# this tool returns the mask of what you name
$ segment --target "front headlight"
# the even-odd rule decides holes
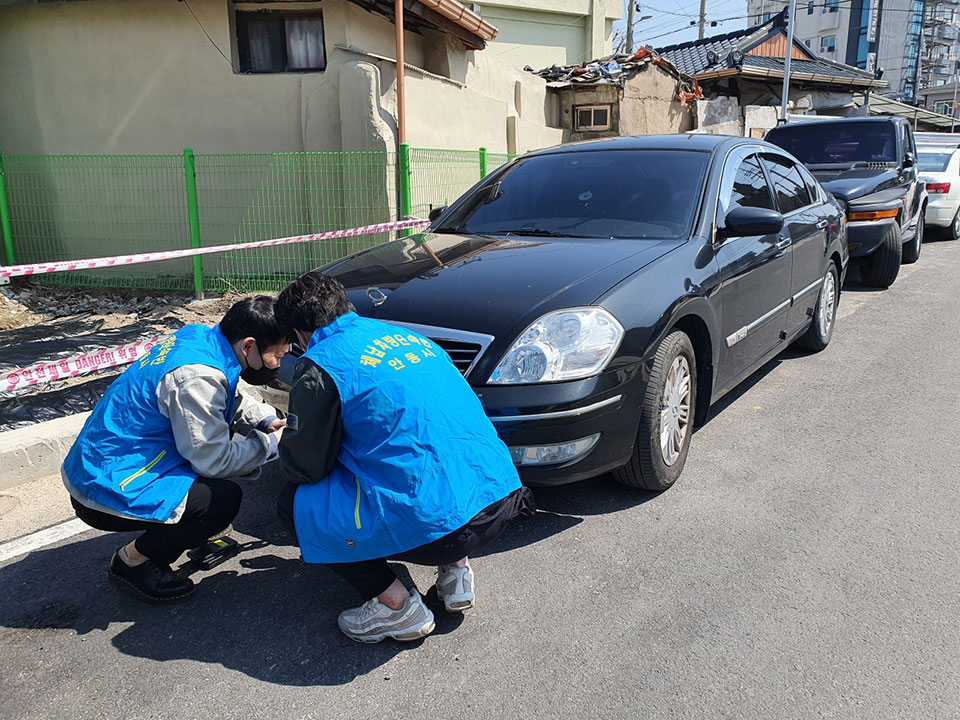
[[[508,350],[492,374],[488,382],[492,384],[523,384],[582,379],[600,373],[616,351],[624,334],[623,328],[612,314],[600,307],[585,307],[555,311],[543,316],[527,328]]]

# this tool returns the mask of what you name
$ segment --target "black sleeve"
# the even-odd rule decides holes
[[[327,476],[333,469],[340,447],[342,425],[340,396],[334,381],[324,370],[308,359],[304,358],[298,361],[289,398],[289,413],[297,416],[296,428],[286,427],[283,432],[279,447],[280,470],[286,480],[295,483],[315,483]]]

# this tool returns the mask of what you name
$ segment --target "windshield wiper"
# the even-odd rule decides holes
[[[535,228],[524,228],[522,229],[496,231],[490,234],[501,235],[511,235],[537,237],[556,237],[560,238],[567,237],[580,237],[566,233],[561,233],[545,229]]]

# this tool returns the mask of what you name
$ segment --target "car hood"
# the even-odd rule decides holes
[[[684,241],[529,238],[444,234],[420,234],[383,244],[324,268],[324,272],[342,282],[359,314],[369,317],[479,332],[495,336],[518,332],[515,326],[551,309],[591,304],[612,286]]]
[[[872,169],[868,168],[856,168],[848,170],[821,170],[811,171],[818,181],[830,192],[848,201],[896,186],[899,175],[897,168]]]

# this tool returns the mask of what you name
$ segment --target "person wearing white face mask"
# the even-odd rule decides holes
[[[217,326],[187,325],[154,347],[113,382],[88,419],[63,464],[61,473],[77,516],[93,528],[110,531],[144,530],[142,536],[115,552],[107,578],[120,589],[145,602],[164,603],[186,599],[194,590],[193,582],[174,573],[169,566],[186,550],[199,546],[229,525],[238,512],[242,495],[241,486],[229,479],[253,473],[264,463],[276,458],[284,423],[271,407],[236,394],[240,377],[252,385],[267,385],[275,376],[290,343],[274,318],[273,297],[259,296],[235,303]]]

